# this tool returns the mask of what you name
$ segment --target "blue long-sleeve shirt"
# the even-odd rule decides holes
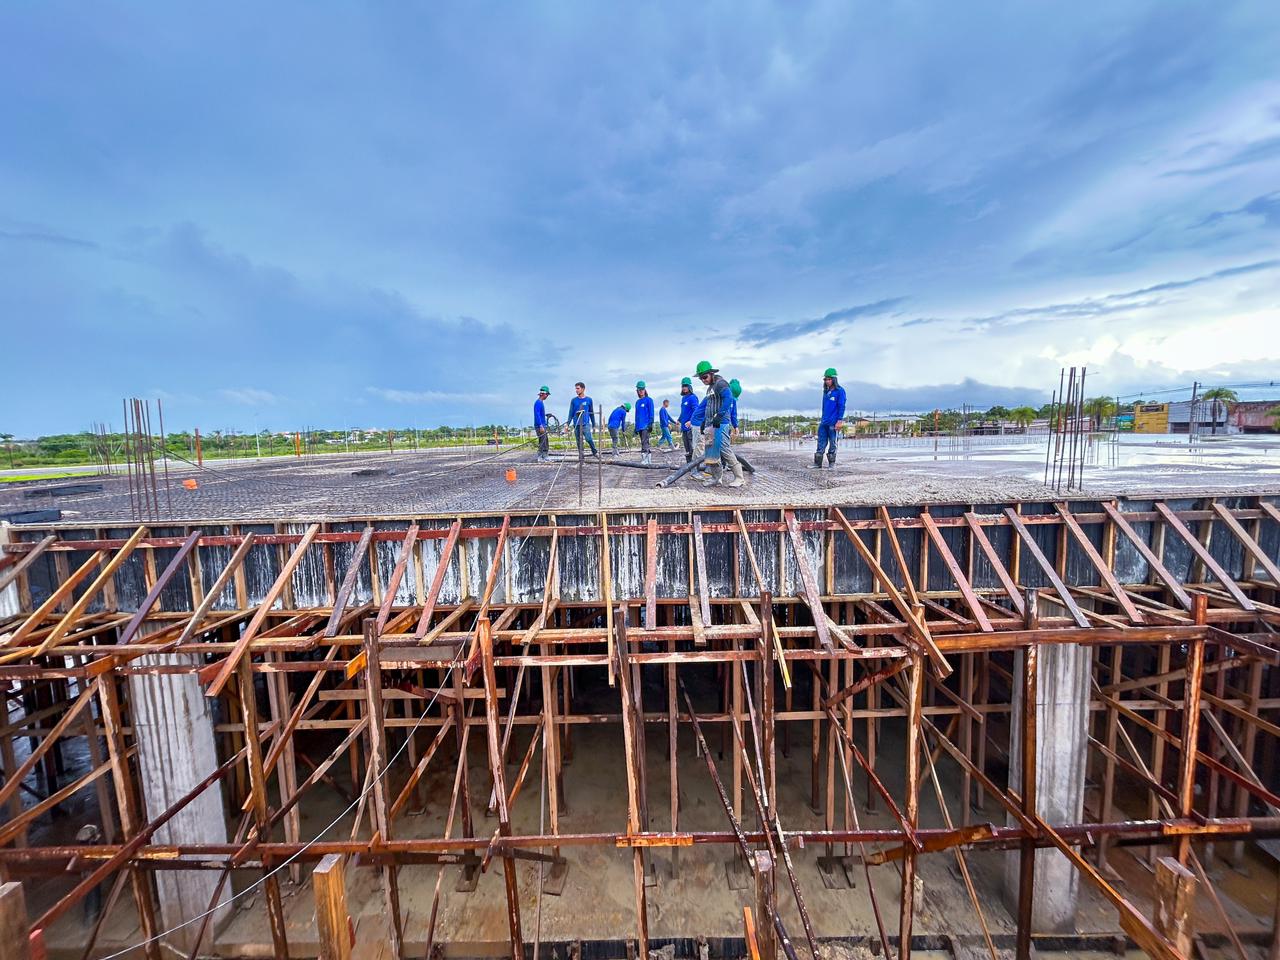
[[[547,428],[547,420],[544,401],[540,398],[534,401],[533,409],[534,424],[535,428]]]
[[[608,422],[608,427],[610,430],[622,428],[626,418],[627,412],[625,408],[620,405],[611,412]]]
[[[706,396],[707,410],[706,419],[709,425],[717,427],[727,421],[729,408],[734,398],[729,383],[723,377],[716,375],[708,389]]]
[[[697,397],[691,392],[683,395],[682,394],[679,421],[682,425],[687,424],[691,424],[691,419],[699,405]]]
[[[829,390],[825,390],[823,394],[822,411],[820,423],[823,425],[832,426],[844,418],[846,406],[846,393],[844,388],[837,383]]]
[[[737,399],[735,398],[731,400],[728,411],[729,421],[734,429],[737,429],[738,425],[737,410]]]
[[[584,425],[589,427],[593,414],[593,400],[588,396],[578,397],[574,396],[570,403],[567,423],[574,426]],[[578,421],[581,416],[581,423]]]
[[[676,421],[669,412],[668,408],[664,406],[660,408],[658,414],[661,427],[669,430],[671,422],[672,423]]]
[[[704,397],[701,401],[696,403],[696,407],[691,415],[689,422],[692,427],[701,429],[705,422],[705,414],[708,400]]]
[[[652,398],[646,395],[637,399],[634,408],[634,429],[636,433],[652,427],[654,420],[654,406]]]

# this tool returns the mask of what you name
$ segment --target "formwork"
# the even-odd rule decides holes
[[[7,685],[0,862],[10,880],[0,903],[5,930],[56,956],[351,956],[354,928],[349,890],[372,884],[383,956],[477,955],[637,956],[669,944],[679,956],[816,956],[830,942],[904,958],[928,946],[976,956],[1125,941],[1156,958],[1191,957],[1196,915],[1217,916],[1218,939],[1243,953],[1270,930],[1243,928],[1216,890],[1215,864],[1242,860],[1280,827],[1274,779],[1280,512],[1267,496],[944,505],[436,516],[99,528],[72,524],[10,528],[0,561],[0,677]],[[543,903],[597,870],[627,871],[627,912],[601,935],[589,900],[544,938]],[[931,890],[921,866],[945,858],[972,936],[916,923]],[[1037,913],[1078,885],[1108,912],[1096,936]],[[664,887],[693,874],[707,906],[652,914]],[[258,941],[227,936],[246,897],[265,918]],[[1121,881],[1117,858],[1137,848],[1153,872],[1139,885]],[[1003,850],[1001,884],[970,865]],[[76,809],[76,836],[49,819]],[[480,937],[463,919],[500,916]],[[868,929],[842,919],[845,908],[871,917]]]

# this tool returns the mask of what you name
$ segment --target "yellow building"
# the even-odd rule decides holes
[[[1136,404],[1134,410],[1134,433],[1163,434],[1169,432],[1169,409],[1168,404]]]

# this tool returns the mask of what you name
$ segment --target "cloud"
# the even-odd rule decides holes
[[[423,390],[419,391],[375,387],[369,386],[365,390],[370,394],[391,403],[409,405],[458,402],[463,401],[470,403],[477,402],[501,402],[507,398],[499,394],[462,391]]]
[[[218,390],[218,395],[223,399],[233,403],[249,406],[264,406],[277,405],[281,399],[271,392],[257,388],[249,387],[242,388],[227,388]]]
[[[1161,175],[1164,177],[1191,176],[1202,176],[1229,170],[1280,157],[1280,135],[1251,142],[1239,148],[1221,160],[1198,167],[1173,169]]]
[[[891,312],[893,308],[905,301],[907,297],[895,297],[850,307],[828,313],[821,317],[807,320],[776,322],[754,322],[744,327],[739,334],[738,343],[760,347],[808,335],[820,333],[846,322],[860,317],[880,315]]]
[[[41,229],[26,229],[24,230],[0,230],[0,239],[18,243],[31,243],[86,250],[95,250],[100,248],[97,243],[79,238]]]
[[[1280,190],[1256,198],[1235,209],[1224,211],[1216,211],[1208,215],[1195,226],[1199,227],[1210,226],[1228,218],[1241,215],[1261,217],[1264,225],[1271,228],[1280,228]]]
[[[959,408],[967,405],[985,410],[995,405],[1014,406],[1025,404],[1038,406],[1050,399],[1048,393],[1038,388],[998,386],[966,378],[957,383],[924,385],[911,387],[895,387],[861,381],[840,381],[846,390],[848,412],[917,413],[935,409]],[[768,388],[745,391],[739,404],[753,416],[790,413],[817,414],[821,405],[821,387],[816,385],[805,387]]]

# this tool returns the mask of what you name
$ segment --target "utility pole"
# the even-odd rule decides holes
[[[1198,381],[1193,383],[1192,396],[1189,411],[1188,430],[1189,440],[1189,444],[1194,443],[1196,428],[1196,410],[1198,391]]]

